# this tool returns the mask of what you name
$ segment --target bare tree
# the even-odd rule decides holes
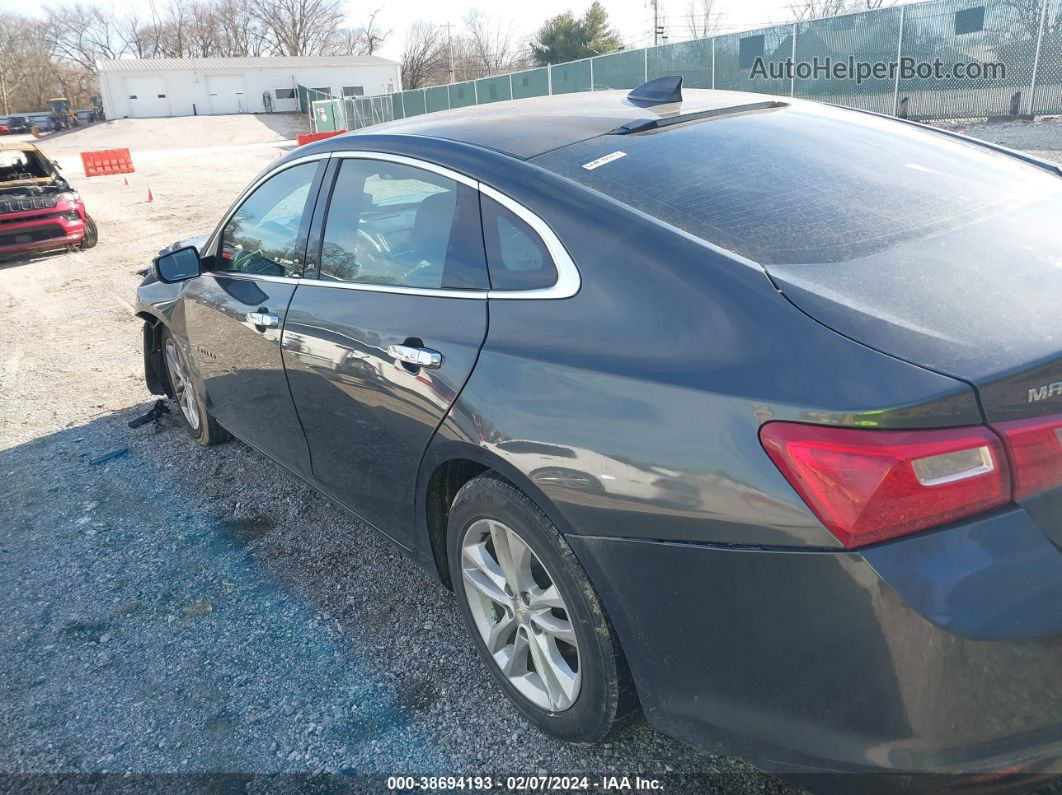
[[[463,56],[462,63],[463,79],[471,79],[500,73],[507,69],[513,57],[513,35],[511,23],[505,24],[493,20],[478,10],[472,9],[465,19],[465,32],[462,43]]]
[[[121,40],[125,50],[140,59],[154,57],[157,53],[157,39],[151,36],[149,29],[138,10],[134,7],[126,12],[120,20],[116,21],[117,33]]]
[[[791,6],[793,19],[800,21],[838,16],[844,14],[877,9],[894,4],[898,0],[799,0]]]
[[[418,21],[409,26],[404,38],[401,64],[402,86],[407,89],[420,88],[430,84],[446,71],[447,55],[445,51],[445,40],[438,26],[425,21]]]
[[[32,73],[28,59],[32,53],[31,46],[32,39],[29,20],[13,14],[5,13],[0,15],[0,107],[5,115],[11,114],[12,100]]]
[[[852,11],[859,3],[852,0],[800,0],[791,6],[793,18],[799,21],[823,18],[841,15]]]
[[[192,20],[192,10],[186,6],[184,0],[170,0],[161,14],[160,37],[160,51],[166,57],[184,57],[189,53],[190,27]]]
[[[247,3],[242,0],[214,0],[213,7],[221,54],[228,57],[262,56],[270,47],[263,24],[251,12]]]
[[[273,54],[293,56],[305,56],[334,54],[342,48],[338,32],[344,22],[345,14],[343,0],[255,0],[251,11],[265,28],[272,44]]]
[[[688,31],[691,38],[706,38],[715,34],[721,25],[722,13],[717,8],[716,0],[690,0],[687,10],[686,22]]]
[[[95,75],[82,64],[93,54],[92,38],[100,33],[99,29],[86,27],[84,38],[68,35],[63,40],[64,44],[74,48],[71,59],[62,61],[54,50],[56,35],[54,20],[36,20],[10,13],[0,15],[0,112],[7,114],[30,110],[47,109],[49,98],[59,95],[65,96],[78,106],[84,106],[95,91]],[[70,15],[70,19],[84,21],[86,17],[79,13]],[[104,55],[113,51],[114,43],[109,43]]]
[[[385,42],[391,31],[383,28],[377,22],[381,9],[378,8],[370,13],[365,24],[345,31],[344,54],[351,55],[373,55]]]
[[[215,57],[224,55],[221,48],[214,6],[209,0],[194,0],[190,5],[190,18],[187,25],[188,35],[187,54],[192,57]]]
[[[48,9],[44,25],[44,40],[56,59],[76,64],[90,73],[96,73],[96,60],[117,58],[126,50],[113,16],[102,7],[76,3],[71,5]]]

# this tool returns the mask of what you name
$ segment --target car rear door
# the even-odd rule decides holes
[[[353,153],[334,156],[322,193],[330,202],[318,209],[311,254],[319,263],[319,279],[303,279],[290,304],[283,339],[284,358],[291,390],[310,449],[315,483],[370,523],[404,545],[412,544],[414,489],[423,450],[470,375],[487,331],[487,273],[475,182],[444,168],[402,157]]]
[[[189,282],[183,299],[190,358],[194,361],[204,387],[207,407],[220,423],[242,439],[281,462],[308,476],[310,472],[308,451],[289,392],[280,349],[281,334],[288,307],[302,274],[309,224],[327,159],[295,161],[253,187],[222,227],[220,234],[208,245],[205,273]]]

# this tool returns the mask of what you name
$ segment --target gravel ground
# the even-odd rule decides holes
[[[109,123],[42,141],[45,150],[65,164],[100,226],[100,246],[88,251],[0,263],[0,548],[0,611],[0,773],[201,772],[533,773],[703,774],[706,783],[729,792],[792,792],[797,788],[758,773],[741,762],[703,753],[636,724],[610,743],[591,748],[562,745],[541,735],[521,718],[493,685],[465,635],[451,596],[394,548],[257,453],[237,442],[207,450],[194,445],[172,415],[134,431],[126,424],[152,406],[142,380],[139,326],[128,305],[139,279],[133,274],[164,244],[209,229],[242,187],[277,155],[297,130],[299,117],[262,119],[246,116]],[[129,145],[138,172],[124,177],[80,178],[79,149]],[[1055,125],[1036,145],[1062,161],[1062,125]]]

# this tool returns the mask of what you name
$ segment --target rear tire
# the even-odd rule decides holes
[[[83,250],[92,248],[98,243],[98,230],[95,222],[91,217],[86,214],[84,232],[84,236],[78,247]]]
[[[448,519],[448,564],[461,615],[490,674],[522,714],[548,735],[569,742],[597,742],[622,728],[637,711],[637,698],[617,637],[588,578],[564,538],[544,513],[523,493],[496,474],[486,473],[467,482],[456,495]]]
[[[232,437],[207,411],[195,379],[182,348],[168,328],[162,331],[162,355],[170,390],[177,407],[177,411],[186,430],[200,445],[208,446],[228,441]]]

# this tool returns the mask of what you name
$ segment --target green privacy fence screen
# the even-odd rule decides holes
[[[511,75],[483,78],[475,81],[477,103],[482,104],[513,99],[512,92]]]
[[[373,106],[333,99],[335,124],[349,128],[469,105],[595,90],[630,89],[646,80],[667,75],[682,75],[687,88],[718,88],[806,98],[916,119],[962,118],[1062,113],[1062,0],[934,0],[916,3],[605,55],[451,85],[403,91],[388,98],[385,112]]]
[[[513,82],[513,97],[516,99],[547,95],[549,91],[549,67],[542,67],[512,74]]]

